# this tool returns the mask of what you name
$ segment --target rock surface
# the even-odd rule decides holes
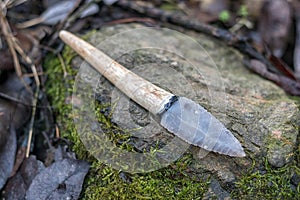
[[[111,27],[106,27],[90,34],[89,41],[96,46],[100,44],[101,49],[126,67],[148,80],[178,95],[189,97],[204,107],[218,118],[236,136],[243,146],[247,156],[243,158],[233,158],[228,156],[205,152],[193,146],[192,150],[195,160],[192,167],[200,173],[207,174],[213,174],[220,185],[229,191],[234,182],[248,169],[252,167],[253,161],[257,164],[263,164],[266,158],[273,167],[281,167],[288,163],[292,160],[295,153],[299,122],[299,110],[296,102],[292,100],[276,85],[247,70],[243,64],[242,55],[223,44],[205,35],[191,32],[184,33],[195,39],[206,50],[201,50],[184,42],[179,38],[169,36],[167,43],[162,49],[146,48],[148,40],[142,36],[135,41],[129,40],[125,37],[114,38],[110,36],[141,26],[132,24],[130,25],[119,25]],[[157,140],[167,143],[173,135],[165,131],[146,111],[127,99],[112,85],[102,77],[98,83],[97,93],[98,100],[102,103],[110,103],[121,102],[108,111],[113,112],[112,121],[123,129],[131,130],[135,138],[143,138],[133,140],[132,144],[138,149],[143,150],[153,146]],[[173,52],[178,48],[184,51],[184,55],[177,55]],[[76,58],[73,63],[76,67],[82,63],[81,59]],[[159,34],[154,37],[159,42],[164,35],[160,39]],[[207,51],[213,62],[205,53]],[[175,50],[170,53],[170,49]]]

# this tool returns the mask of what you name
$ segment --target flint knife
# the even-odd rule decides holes
[[[59,34],[60,38],[95,68],[100,73],[130,98],[153,114],[159,116],[160,120],[160,124],[170,132],[177,136],[188,143],[205,149],[206,150],[235,157],[244,157],[245,153],[240,143],[228,129],[217,119],[204,108],[190,99],[183,97],[179,97],[151,83],[135,74],[118,63],[101,51],[78,37],[69,32],[62,30]]]

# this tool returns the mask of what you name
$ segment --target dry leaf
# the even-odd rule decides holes
[[[22,104],[11,101],[6,99],[0,98],[0,161],[0,189],[1,189],[10,175],[12,171],[15,160],[16,148],[16,132],[15,130],[19,128],[26,122],[30,115],[30,110],[31,108]],[[15,74],[9,74],[5,82],[0,85],[0,92],[15,98],[25,103],[30,104],[31,100],[27,90],[24,87],[24,86],[19,79]],[[5,76],[2,73],[1,76]]]
[[[61,161],[53,163],[53,164],[41,172],[35,177],[26,193],[26,198],[29,199],[77,199],[79,196],[84,178],[87,173],[89,169],[89,164],[85,161],[77,160],[68,158]]]
[[[41,23],[49,25],[54,25],[65,19],[72,10],[76,4],[77,2],[74,0],[66,0],[64,1],[60,1],[51,6],[44,11],[40,16],[40,17],[30,20],[18,25],[19,28],[24,28],[32,26]],[[83,18],[87,16],[92,15],[98,12],[99,11],[99,7],[97,4],[93,3],[92,4],[82,11],[79,18]],[[87,3],[91,0],[87,0],[86,3]]]

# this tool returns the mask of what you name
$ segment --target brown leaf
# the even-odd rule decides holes
[[[296,79],[293,72],[289,66],[281,59],[276,57],[277,56],[271,55],[269,58],[270,62],[281,72],[286,76],[294,80],[296,80]]]

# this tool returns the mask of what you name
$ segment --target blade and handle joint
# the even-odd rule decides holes
[[[164,106],[162,110],[157,114],[160,115],[161,115],[169,109],[170,109],[173,104],[177,101],[178,101],[178,96],[174,96],[176,95],[172,96],[169,100]]]

